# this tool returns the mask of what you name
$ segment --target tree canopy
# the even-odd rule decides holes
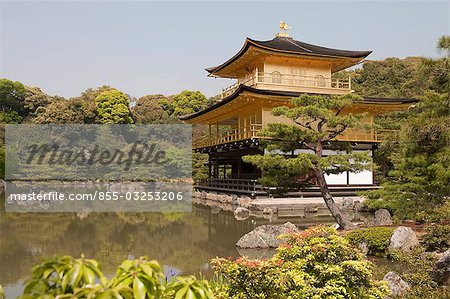
[[[426,71],[429,86],[420,92],[424,95],[417,94],[420,102],[406,112],[388,115],[380,121],[381,125],[390,126],[394,124],[399,133],[380,145],[377,151],[375,161],[383,167],[383,189],[366,193],[371,199],[368,204],[374,208],[387,208],[401,219],[414,219],[422,221],[434,221],[442,219],[450,219],[450,205],[448,200],[450,181],[450,109],[449,84],[450,80],[449,41],[450,37],[444,36],[438,41],[438,49],[447,54],[443,57],[436,59],[423,59],[418,68]]]
[[[127,96],[123,93],[117,90],[111,90],[109,91],[105,91],[101,93],[95,98],[95,102],[97,106],[97,113],[99,118],[99,122],[105,124],[128,124],[133,123],[129,106],[129,100]]]
[[[0,79],[0,107],[1,111],[16,111],[19,115],[23,115],[24,113],[22,106],[25,96],[25,88],[23,84],[17,81],[13,81],[6,79]]]

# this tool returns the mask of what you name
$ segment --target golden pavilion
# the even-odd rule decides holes
[[[259,169],[242,161],[242,156],[256,154],[264,154],[264,150],[259,147],[261,136],[257,133],[269,123],[287,122],[283,117],[271,115],[272,109],[277,106],[289,105],[290,99],[301,94],[342,95],[352,93],[351,79],[333,79],[333,74],[363,62],[372,51],[357,51],[334,49],[306,43],[294,39],[287,34],[288,25],[280,22],[281,31],[272,40],[262,41],[247,38],[242,47],[234,56],[217,66],[207,68],[208,76],[235,79],[235,83],[222,91],[219,102],[201,111],[182,116],[181,120],[191,124],[207,125],[209,129],[207,136],[194,141],[194,151],[208,154],[209,178],[196,187],[206,190],[228,191],[257,194],[264,193],[264,189],[256,181],[262,175]],[[408,108],[416,99],[365,97],[363,101],[352,105],[347,112],[366,112],[364,122],[373,123],[375,115]],[[359,173],[345,173],[327,176],[327,183],[336,190],[356,190],[373,187],[375,183],[372,170]],[[373,152],[386,132],[380,131],[367,131],[354,129],[339,136],[335,140],[353,142],[355,150]],[[337,154],[331,150],[324,150],[325,155]],[[298,152],[307,150],[298,148]]]

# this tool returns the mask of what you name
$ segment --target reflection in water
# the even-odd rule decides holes
[[[78,258],[82,253],[99,261],[105,274],[110,276],[122,260],[146,255],[150,258],[156,259],[168,269],[186,274],[210,273],[209,260],[217,256],[228,257],[239,256],[235,244],[240,237],[258,225],[265,224],[266,220],[259,219],[236,221],[232,213],[212,213],[209,208],[195,206],[192,213],[163,214],[159,213],[93,213],[86,215],[71,213],[4,213],[4,195],[0,195],[1,204],[0,221],[0,284],[4,286],[9,299],[16,296],[21,292],[23,281],[27,276],[32,266],[40,262],[42,258],[54,255],[70,255]],[[284,219],[280,222],[291,221],[300,225],[300,219]]]

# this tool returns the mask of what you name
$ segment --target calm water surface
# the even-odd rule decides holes
[[[240,237],[259,225],[266,224],[270,221],[263,219],[252,219],[237,221],[230,212],[215,212],[205,207],[194,206],[192,213],[165,214],[155,213],[92,213],[88,215],[78,215],[74,213],[4,213],[4,195],[0,195],[1,208],[0,217],[0,283],[5,289],[7,298],[14,298],[22,292],[23,284],[32,266],[40,262],[42,258],[57,255],[70,255],[78,258],[81,253],[100,262],[104,273],[111,276],[121,261],[128,258],[135,258],[145,255],[152,259],[157,259],[168,271],[186,274],[203,274],[207,275],[211,272],[209,261],[216,256],[235,257],[239,255],[234,245]],[[304,227],[311,225],[311,220],[284,218],[274,223],[283,223],[289,221]],[[314,221],[332,221],[320,218]]]

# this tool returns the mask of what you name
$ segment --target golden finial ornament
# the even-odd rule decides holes
[[[281,37],[289,37],[289,35],[286,31],[291,29],[291,28],[288,24],[283,21],[280,21],[279,25],[280,31],[276,36]]]

